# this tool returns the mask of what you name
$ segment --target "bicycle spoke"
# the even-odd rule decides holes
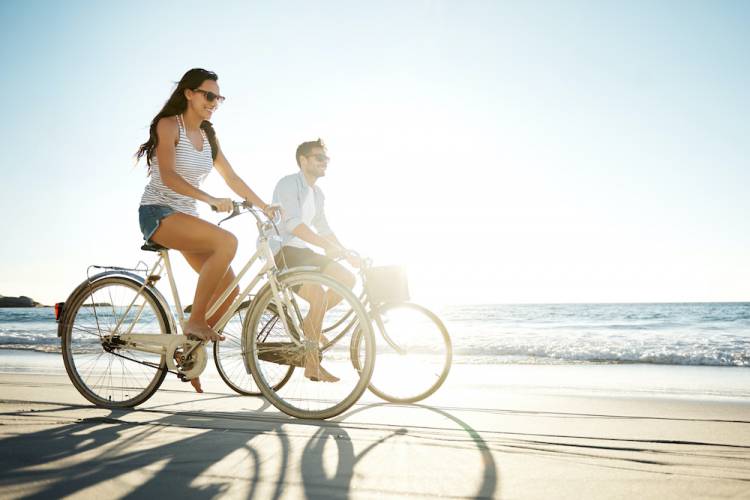
[[[436,391],[443,383],[448,374],[452,359],[452,348],[448,333],[441,321],[432,312],[421,306],[409,303],[388,304],[373,311],[373,327],[376,337],[378,366],[370,382],[370,390],[380,397],[389,401],[403,403],[412,403],[424,399]]]
[[[254,307],[243,336],[253,344],[249,352],[252,372],[257,378],[264,395],[278,408],[291,415],[304,418],[327,418],[342,412],[356,401],[365,389],[373,367],[374,347],[366,315],[360,302],[348,289],[320,273],[298,272],[280,279],[278,300],[273,298],[270,286],[256,297]],[[332,325],[339,324],[348,309],[354,310],[356,317],[366,325],[362,345],[364,354],[361,368],[355,367],[351,359],[350,347],[353,337],[353,328],[336,334],[335,341],[328,344],[324,351],[315,345],[321,330],[328,331]],[[274,388],[269,381],[288,365],[297,367],[290,379],[281,387]],[[342,297],[344,305],[330,308],[312,309],[317,297],[329,297]],[[267,322],[263,315],[272,305],[286,315]],[[270,322],[278,325],[278,332],[272,337],[265,329]],[[310,303],[299,292],[318,294],[309,296]],[[304,326],[308,331],[298,331],[298,326]],[[280,300],[283,306],[278,308]]]
[[[247,305],[243,305],[235,314],[222,331],[227,340],[214,346],[214,357],[218,373],[228,386],[240,394],[247,395],[260,395],[261,393],[254,379],[247,369],[245,359],[245,346],[242,329],[247,315]],[[275,339],[279,334],[281,326],[274,313],[275,309],[270,309],[264,312],[262,324],[264,326],[260,335],[269,340]],[[269,380],[272,385],[278,387],[284,384],[294,370],[294,367],[286,366],[277,366],[273,374],[269,376]]]
[[[142,334],[154,334],[167,333],[168,322],[154,297],[144,290],[141,284],[128,278],[112,277],[86,284],[83,294],[77,303],[70,304],[69,318],[63,334],[63,352],[67,370],[81,394],[94,403],[104,406],[131,406],[143,401],[153,393],[164,378],[165,372],[162,368],[162,356],[118,344],[116,336],[110,337],[119,322],[121,333],[130,332]]]

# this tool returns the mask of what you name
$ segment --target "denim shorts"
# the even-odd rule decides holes
[[[146,242],[150,242],[150,239],[157,230],[162,219],[178,211],[168,206],[160,205],[141,205],[139,208],[139,220],[142,233]]]

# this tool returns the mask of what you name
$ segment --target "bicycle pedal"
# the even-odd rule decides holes
[[[198,344],[193,345],[191,349],[184,353],[184,357],[186,358],[190,357],[193,352],[203,345],[202,343],[198,343]]]

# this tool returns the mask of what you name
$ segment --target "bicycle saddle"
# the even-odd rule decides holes
[[[141,246],[141,250],[157,252],[162,250],[166,250],[167,248],[155,243],[151,242],[146,242],[145,244]]]

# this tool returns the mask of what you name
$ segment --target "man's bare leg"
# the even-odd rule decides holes
[[[320,286],[312,285],[305,285],[299,290],[298,294],[309,303],[310,309],[302,324],[303,332],[305,336],[305,340],[310,342],[317,347],[305,353],[305,376],[313,381],[336,382],[340,380],[327,371],[320,364],[318,344],[320,343],[323,318],[328,308],[326,298],[326,294]]]
[[[331,262],[323,271],[323,273],[349,288],[351,290],[354,286],[356,279],[353,274],[337,262]],[[328,290],[325,295],[324,300],[326,306],[326,310],[332,309],[334,307],[343,299],[339,294],[332,290]],[[329,341],[321,332],[319,336],[320,342],[323,346],[327,345]]]

